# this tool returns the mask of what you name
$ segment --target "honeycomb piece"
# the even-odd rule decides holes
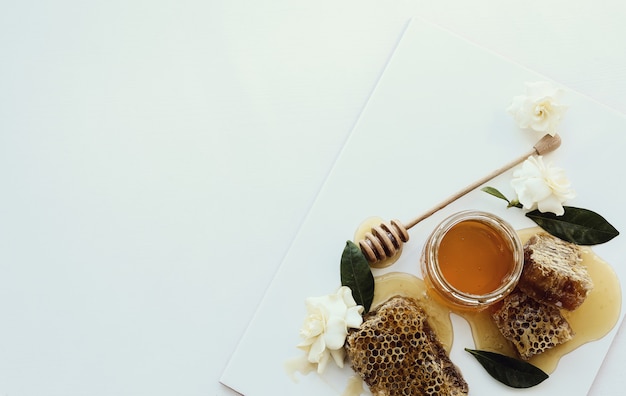
[[[492,314],[494,320],[502,335],[514,345],[522,359],[527,359],[565,342],[573,338],[574,333],[566,319],[562,316],[560,311],[557,307],[537,301],[520,290],[516,290],[503,299],[502,303]]]
[[[364,316],[364,321],[359,329],[352,329],[347,338],[346,349],[353,368],[370,388],[374,396],[418,395],[444,395],[459,396],[468,394],[468,386],[457,367],[452,363],[441,344],[427,322],[425,313],[414,299],[396,296],[383,303],[377,310]]]
[[[582,304],[593,287],[593,283],[586,269],[581,263],[582,259],[580,247],[572,243],[567,242],[546,233],[540,233],[531,237],[524,247],[525,264],[521,278],[518,285],[520,289],[536,300],[569,310],[573,310]]]

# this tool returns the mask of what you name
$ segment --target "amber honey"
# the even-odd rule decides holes
[[[513,272],[515,265],[515,258],[513,254],[511,245],[499,231],[484,223],[474,220],[466,220],[455,224],[443,237],[439,245],[438,256],[439,267],[443,276],[450,285],[462,292],[479,295],[492,292],[499,288],[509,275]]]
[[[496,216],[489,213],[476,211],[464,211],[451,216],[442,222],[431,235],[425,245],[422,257],[422,271],[426,282],[432,292],[449,305],[460,308],[481,309],[501,299],[509,293],[516,285],[523,267],[523,248],[516,232],[508,223]]]

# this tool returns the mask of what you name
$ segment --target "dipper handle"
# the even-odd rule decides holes
[[[361,249],[365,255],[369,262],[376,262],[392,256],[398,251],[401,243],[408,241],[408,230],[417,224],[478,187],[522,162],[532,155],[544,155],[557,149],[561,144],[561,139],[558,134],[552,135],[546,134],[534,145],[532,149],[462,189],[438,204],[426,212],[407,223],[403,224],[396,220],[389,223],[382,223],[381,226],[373,228],[371,233],[367,233],[364,240],[359,242]]]

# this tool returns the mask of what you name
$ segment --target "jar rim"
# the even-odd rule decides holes
[[[522,242],[514,228],[507,222],[498,216],[491,213],[477,210],[467,210],[452,214],[441,222],[434,230],[426,242],[422,257],[423,275],[428,278],[439,293],[456,305],[464,307],[485,307],[499,301],[511,292],[516,286],[522,273],[524,261]],[[513,267],[500,286],[493,291],[481,294],[475,294],[462,291],[452,285],[443,275],[438,264],[438,249],[443,238],[451,228],[462,222],[473,220],[485,224],[505,237],[504,239],[508,242],[512,253]]]

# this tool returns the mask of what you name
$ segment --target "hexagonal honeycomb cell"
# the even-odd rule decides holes
[[[573,243],[566,242],[546,233],[538,233],[530,238],[524,247],[525,262],[523,272],[518,287],[535,300],[569,310],[574,310],[582,304],[593,287],[593,283],[585,266],[581,264],[581,248]]]
[[[370,388],[374,396],[434,395],[444,395],[459,396],[468,394],[468,386],[457,367],[452,363],[427,321],[427,316],[416,300],[406,297],[396,296],[386,301],[375,311],[364,316],[364,321],[360,328],[351,330],[346,340],[346,349],[353,368]]]
[[[555,306],[537,301],[520,290],[516,290],[504,299],[501,306],[493,312],[493,318],[502,335],[514,345],[521,358],[526,359],[552,348],[573,338],[574,333],[566,319],[561,314],[560,310]]]

